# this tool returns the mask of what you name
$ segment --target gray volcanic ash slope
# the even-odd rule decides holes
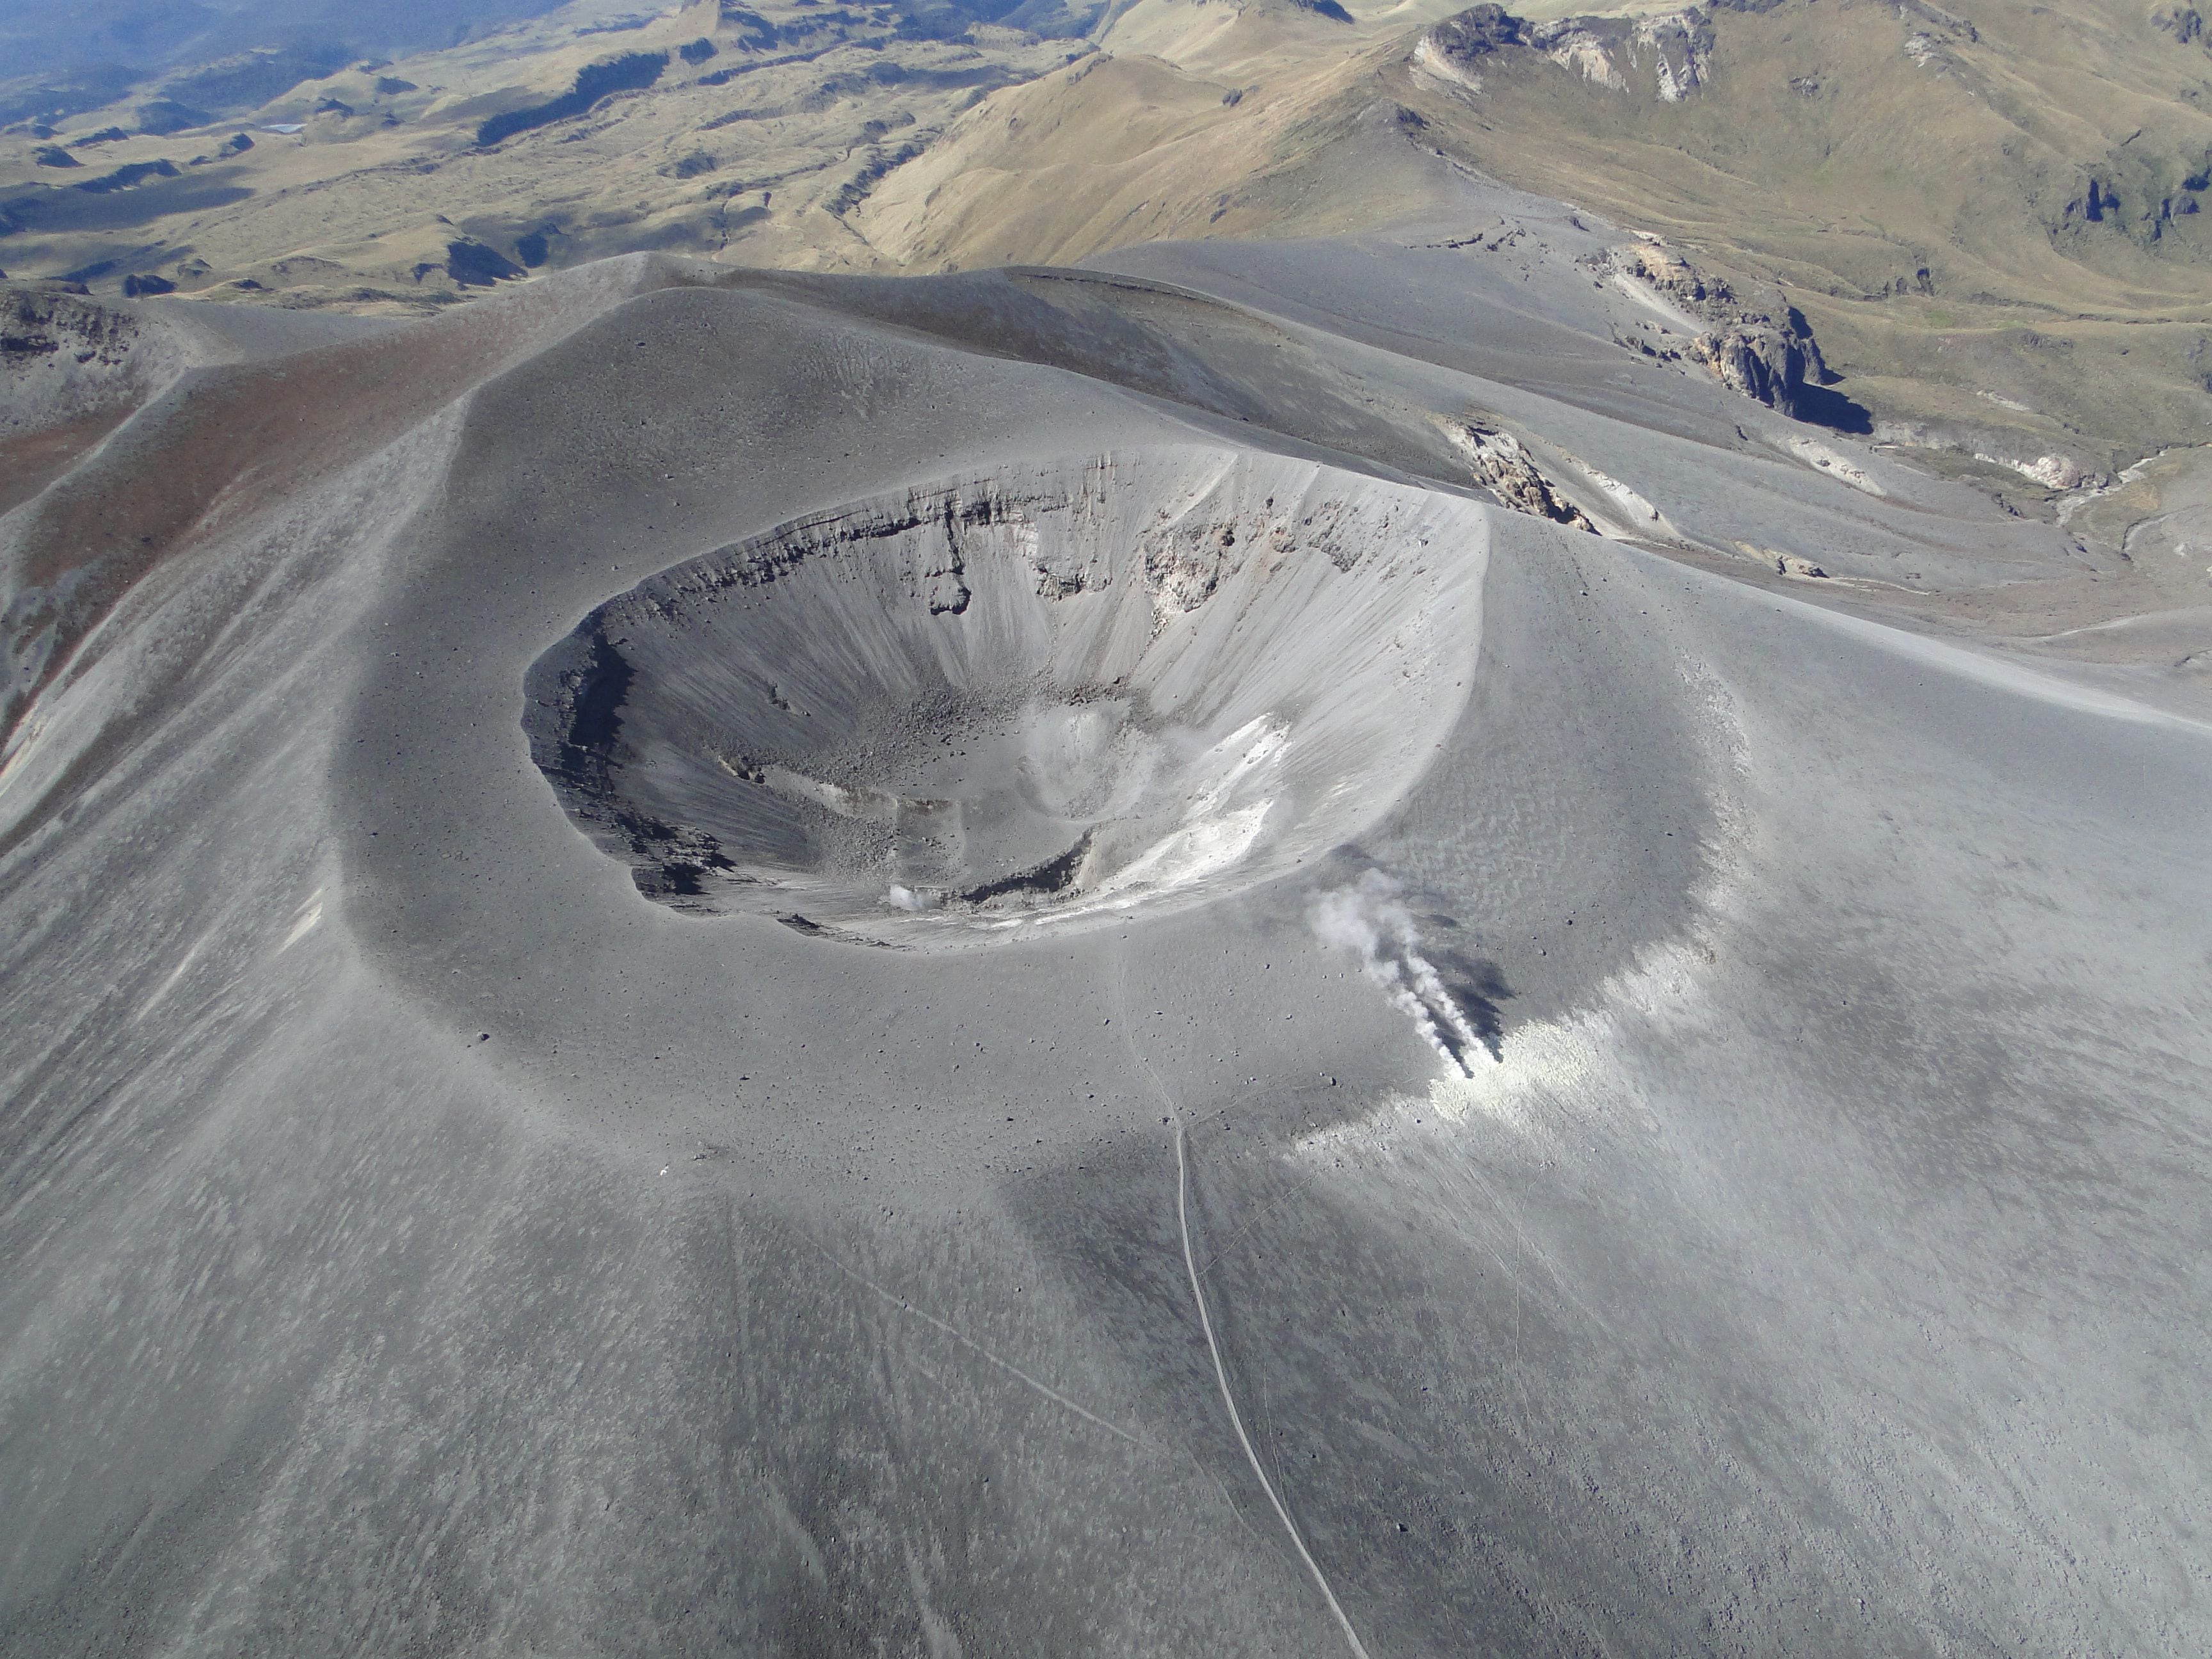
[[[413,329],[149,373],[136,414],[4,520],[12,711],[0,793],[0,1652],[1516,1653],[2184,1651],[2204,1645],[2206,1209],[2212,738],[2176,685],[2107,668],[2095,682],[1875,622],[1832,596],[2060,578],[2064,541],[1974,495],[1619,353],[1591,283],[1491,301],[1483,265],[1368,246],[1310,250],[1303,306],[1280,248],[1160,282],[1035,271],[899,283],[733,276],[646,258],[579,270]],[[1536,471],[1604,535],[1486,500],[1542,500],[1499,457]],[[1846,574],[1745,581],[1775,547]]]

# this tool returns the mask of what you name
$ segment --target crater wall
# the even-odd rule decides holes
[[[1194,447],[1133,451],[948,479],[838,507],[665,569],[593,612],[532,666],[525,722],[534,757],[573,819],[655,900],[691,912],[768,911],[805,933],[899,945],[975,944],[1187,904],[1273,876],[1358,834],[1405,794],[1460,713],[1478,647],[1487,523],[1474,504],[1297,461]]]

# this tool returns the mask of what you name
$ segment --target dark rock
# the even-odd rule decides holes
[[[1524,44],[1523,21],[1493,3],[1476,6],[1443,21],[1431,31],[1430,40],[1447,58],[1468,62],[1498,52],[1507,46]]]
[[[374,83],[374,90],[378,95],[388,97],[396,96],[418,89],[416,84],[397,77],[380,76]]]
[[[1725,386],[1765,405],[1786,409],[1795,386],[1802,384],[1805,367],[1802,356],[1782,331],[1769,323],[1745,321],[1697,337],[1688,349],[1692,359],[1707,366]]]
[[[223,145],[224,149],[232,153],[242,153],[254,148],[254,143],[246,133],[241,131],[234,134]]]
[[[1698,337],[1689,347],[1690,358],[1708,367],[1718,380],[1735,391],[1794,418],[1856,430],[1856,422],[1834,406],[1850,403],[1832,393],[1822,393],[1821,383],[1832,378],[1802,315],[1792,307],[1783,324],[1764,316],[1748,315]]]
[[[40,148],[33,152],[33,161],[38,166],[61,168],[81,167],[82,163],[61,147],[50,145]]]
[[[82,362],[96,358],[111,366],[120,362],[136,330],[135,321],[125,315],[100,307],[76,305],[64,295],[84,295],[88,292],[82,283],[48,281],[28,283],[0,295],[0,358],[21,361],[70,352]]]
[[[121,289],[125,298],[146,297],[175,292],[175,282],[155,274],[137,274],[125,276]]]
[[[695,65],[703,63],[718,55],[718,50],[711,40],[702,37],[678,48],[678,55],[685,63]]]
[[[830,212],[841,217],[855,209],[868,198],[878,183],[892,170],[922,154],[923,144],[910,140],[891,151],[877,151],[859,173],[825,204]]]
[[[1785,330],[1797,343],[1806,361],[1808,380],[1821,385],[1832,384],[1838,377],[1827,368],[1808,320],[1795,306],[1785,307]]]

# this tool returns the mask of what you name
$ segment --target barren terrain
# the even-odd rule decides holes
[[[2201,52],[2201,25],[2011,7],[1974,20],[1834,0],[1632,19],[1142,1],[1094,14],[845,7],[484,9],[189,128],[137,113],[210,66],[151,36],[123,99],[27,75],[0,314],[0,1654],[1746,1654],[2190,1653],[2212,1645],[2207,1582],[2212,1055],[2212,479],[2191,349],[2203,271],[2187,212],[2142,224],[2133,145],[2197,143],[2186,96],[2113,145],[2092,220],[2051,228],[2052,156],[2091,153],[2151,50]],[[1910,191],[1818,131],[1889,95],[1935,121]]]

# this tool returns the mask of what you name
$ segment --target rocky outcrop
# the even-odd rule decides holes
[[[1719,308],[1734,307],[1736,296],[1726,281],[1701,272],[1688,261],[1656,241],[1645,241],[1617,250],[1613,257],[1615,268],[1645,283],[1695,315],[1723,315]]]
[[[1553,61],[1600,85],[1620,91],[1647,89],[1662,102],[1679,102],[1697,92],[1709,76],[1714,38],[1707,14],[1695,7],[1637,18],[1587,17],[1563,19],[1537,26],[1529,35],[1530,45]]]
[[[1480,91],[1482,65],[1520,53],[1541,57],[1596,84],[1618,91],[1642,90],[1666,102],[1680,101],[1698,90],[1709,75],[1713,38],[1707,13],[1695,7],[1639,18],[1577,17],[1534,24],[1492,3],[1486,3],[1449,17],[1425,33],[1411,57],[1415,66]]]
[[[2204,36],[2204,19],[2194,7],[2184,5],[2167,10],[2162,9],[2154,12],[2150,20],[2154,27],[2172,34],[2181,44],[2186,45],[2199,42]]]
[[[1835,425],[1832,405],[1843,400],[1823,389],[1836,378],[1828,368],[1809,325],[1801,313],[1784,303],[1763,310],[1747,304],[1727,281],[1698,270],[1692,263],[1654,240],[1614,250],[1611,257],[1615,272],[1642,283],[1687,314],[1709,325],[1688,346],[1689,359],[1707,368],[1724,386],[1794,418]]]
[[[2046,453],[2031,459],[2003,459],[1994,456],[1978,456],[1982,459],[2004,465],[2054,491],[2066,491],[2110,481],[2104,475],[2092,473],[2069,455]]]
[[[524,269],[486,245],[470,237],[449,241],[446,249],[445,272],[459,287],[490,287],[497,282],[519,278],[526,275]]]
[[[1446,61],[1468,64],[1509,47],[1525,46],[1524,22],[1495,3],[1480,4],[1443,21],[1428,32],[1424,40]]]
[[[1808,386],[1818,386],[1824,366],[1809,333],[1801,334],[1764,317],[1745,317],[1723,329],[1703,333],[1692,342],[1688,353],[1692,360],[1706,366],[1724,386],[1781,412],[1801,418],[1802,397]]]
[[[1482,424],[1455,422],[1447,427],[1447,434],[1464,458],[1474,483],[1492,493],[1505,507],[1595,534],[1595,527],[1582,512],[1563,496],[1536,467],[1522,445],[1511,434]]]
[[[1896,0],[1899,15],[1915,18],[1968,44],[1979,43],[1978,30],[1970,20],[1931,3],[1927,0]]]
[[[653,85],[667,68],[668,56],[665,52],[631,52],[578,70],[570,92],[544,103],[495,115],[481,123],[475,136],[477,146],[489,149],[517,134],[586,113],[603,100],[619,92],[642,88]]]
[[[1526,49],[1525,23],[1495,3],[1485,3],[1444,20],[1424,33],[1409,59],[1415,68],[1479,92],[1482,90],[1481,65],[1509,49]]]

